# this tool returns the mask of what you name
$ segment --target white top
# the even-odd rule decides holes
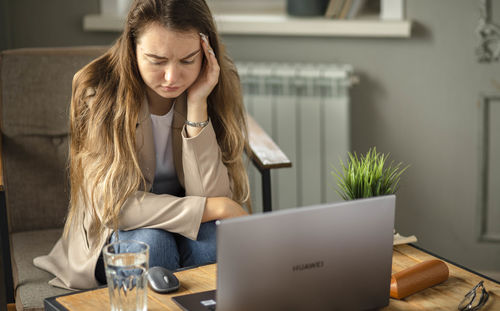
[[[151,114],[151,118],[153,127],[153,137],[154,135],[156,165],[155,176],[151,192],[158,194],[165,194],[179,195],[182,190],[178,180],[174,165],[172,145],[171,127],[172,125],[174,109],[172,107],[166,115],[157,115]]]

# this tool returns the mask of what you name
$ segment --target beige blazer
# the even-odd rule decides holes
[[[122,208],[118,227],[122,230],[130,230],[138,228],[158,228],[177,233],[194,240],[197,236],[207,197],[232,196],[228,172],[222,161],[221,153],[212,124],[210,123],[195,137],[187,138],[184,125],[187,110],[186,95],[184,94],[175,101],[172,131],[174,163],[180,183],[185,187],[186,197],[177,197],[170,195],[157,195],[149,192],[153,183],[155,170],[155,153],[151,119],[146,99],[141,105],[136,133],[136,144],[140,166],[147,183],[146,188],[129,197]],[[83,212],[82,223],[71,230],[67,238],[61,237],[48,255],[35,258],[34,265],[55,275],[49,284],[59,287],[74,289],[85,289],[97,287],[98,283],[95,279],[95,266],[101,250],[112,233],[112,228],[106,228],[103,243],[86,235],[93,219],[88,212]]]

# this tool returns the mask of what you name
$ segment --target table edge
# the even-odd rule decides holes
[[[412,243],[408,244],[406,244],[413,247],[425,253],[435,257],[446,262],[447,263],[455,266],[466,271],[474,274],[482,278],[487,279],[487,280],[500,285],[500,281],[473,270],[455,262],[443,257],[423,248]]]
[[[70,311],[56,300],[58,299],[58,298],[70,295],[79,294],[84,292],[96,290],[100,289],[105,288],[108,286],[106,285],[102,285],[95,288],[88,289],[82,290],[78,290],[63,294],[44,298],[44,310],[47,311]]]
[[[91,291],[107,287],[107,285],[102,285],[98,287],[90,289],[76,291],[56,296],[48,297],[44,299],[44,309],[47,311],[70,311],[56,300],[56,299],[60,297],[82,293],[87,291]],[[464,266],[441,256],[423,248],[412,243],[407,244],[408,245],[418,250],[442,260],[447,263],[457,267],[492,282],[500,285],[499,281]],[[187,270],[199,267],[200,266],[191,266],[174,271],[177,272]]]
[[[54,296],[47,298],[44,299],[44,310],[47,311],[67,311],[67,308],[66,308],[56,300],[58,298],[63,296],[65,295],[60,295],[62,296]],[[73,294],[75,293],[70,293]]]

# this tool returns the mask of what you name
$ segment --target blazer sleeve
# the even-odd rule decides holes
[[[232,196],[227,168],[222,161],[222,154],[216,139],[212,123],[211,122],[195,137],[188,138],[184,126],[181,132],[182,138],[182,159],[184,175],[184,182],[186,193],[186,197],[177,197],[170,195],[159,195],[142,191],[138,191],[128,199],[122,208],[119,221],[119,230],[130,230],[138,228],[160,228],[171,232],[175,232],[192,239],[196,239],[203,214],[207,197]]]
[[[206,201],[206,197],[195,196],[178,197],[166,194],[159,195],[143,191],[137,191],[127,199],[121,210],[118,223],[118,229],[127,231],[139,228],[156,228],[180,234],[195,241],[201,223]]]
[[[186,196],[180,197],[169,195],[159,195],[143,191],[137,191],[127,199],[121,209],[118,221],[118,229],[123,230],[131,230],[139,228],[158,228],[177,233],[192,239],[196,239],[203,214],[207,197],[216,197],[221,196],[232,197],[228,172],[222,161],[222,154],[218,144],[213,126],[211,122],[196,136],[188,139],[184,125],[181,131],[182,146],[178,145],[173,148],[182,148],[182,163]],[[87,90],[87,99],[84,104],[89,105],[95,94],[95,90],[91,88]],[[100,209],[96,207],[97,215],[101,220]],[[144,115],[149,116],[146,103]],[[150,145],[150,153],[155,151]],[[111,223],[103,225],[110,227]]]
[[[118,225],[119,230],[131,230],[139,228],[158,228],[172,232],[178,233],[191,239],[196,239],[203,214],[207,197],[232,196],[227,168],[222,161],[222,156],[212,124],[210,123],[195,137],[188,138],[185,132],[185,126],[182,130],[182,157],[186,197],[178,197],[166,194],[162,195],[155,194],[144,191],[138,191],[128,198],[121,210]]]
[[[186,130],[184,126],[181,132],[183,144],[182,149],[182,158],[186,196],[220,197],[222,196],[232,198],[232,193],[227,169],[222,160],[222,153],[218,144],[212,123],[209,120],[209,124],[201,130],[199,134],[195,137],[187,138]]]

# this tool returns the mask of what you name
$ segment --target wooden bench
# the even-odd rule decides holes
[[[271,181],[270,170],[278,168],[291,167],[292,163],[278,146],[250,115],[247,115],[247,122],[249,137],[250,152],[249,156],[254,164],[261,173],[262,183],[263,209],[264,212],[268,212],[272,210]]]

